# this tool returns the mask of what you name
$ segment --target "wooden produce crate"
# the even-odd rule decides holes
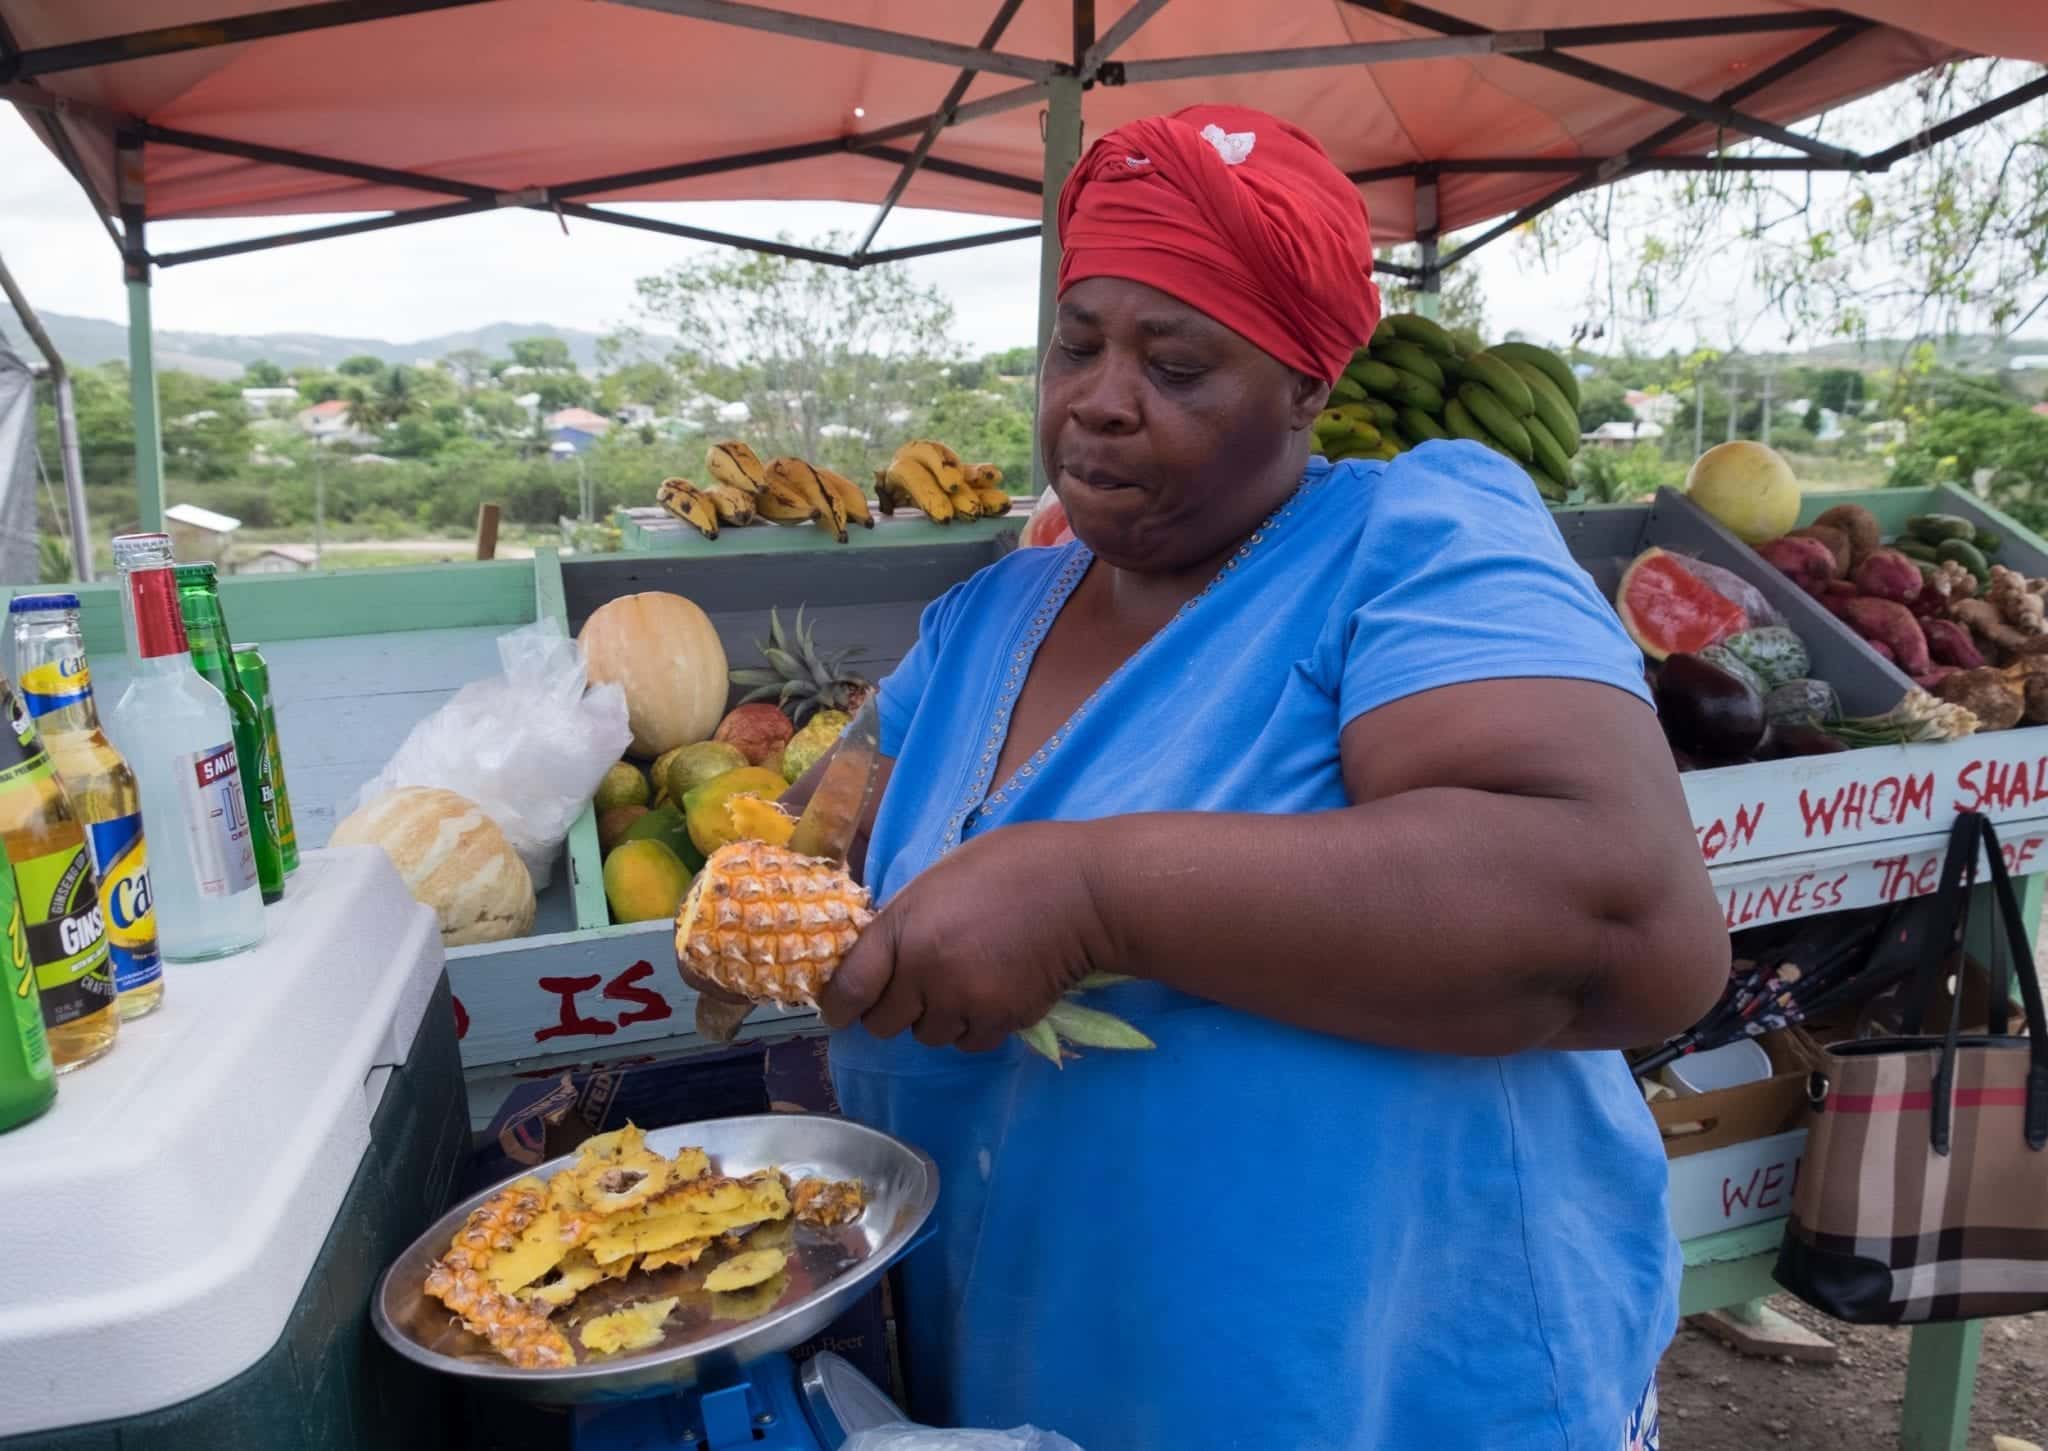
[[[2037,728],[1986,734],[1953,743],[1871,748],[1838,754],[1689,772],[1681,778],[1699,842],[1731,930],[1780,920],[1906,899],[1932,890],[1951,817],[1959,809],[1980,809],[2002,824],[2008,867],[2018,875],[2048,871],[2048,732]],[[1912,683],[1843,624],[1685,498],[1666,490],[1649,504],[1557,512],[1554,516],[1573,553],[1610,599],[1625,561],[1651,544],[1726,567],[1757,586],[1807,643],[1816,676],[1833,683],[1850,714],[1878,714],[1896,704]],[[1890,531],[1915,512],[1964,512],[1976,502],[1952,490],[1817,494],[1806,502],[1806,519],[1842,501],[1866,504]],[[1987,525],[2000,531],[2016,565],[2038,552],[2048,573],[2048,546],[1993,511],[1975,505]]]

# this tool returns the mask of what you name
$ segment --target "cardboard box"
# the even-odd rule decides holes
[[[1807,1105],[1807,1078],[1819,1059],[1817,1043],[1797,1028],[1769,1032],[1757,1040],[1772,1062],[1773,1076],[1768,1079],[1724,1090],[1660,1100],[1649,1106],[1662,1134],[1668,1158],[1676,1160],[1721,1149],[1737,1143],[1768,1138],[1803,1126]]]

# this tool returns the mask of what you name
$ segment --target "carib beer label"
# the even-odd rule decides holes
[[[90,674],[84,657],[80,655],[59,658],[31,668],[21,678],[21,695],[31,716],[37,718],[80,704],[92,697]]]
[[[159,979],[162,970],[154,918],[153,901],[140,814],[132,814],[88,826],[88,835],[99,880],[102,907],[116,991],[122,993],[143,987]]]

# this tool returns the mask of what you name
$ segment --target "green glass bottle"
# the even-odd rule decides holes
[[[234,743],[252,830],[251,836],[262,899],[266,904],[280,900],[284,893],[285,877],[277,818],[271,760],[267,750],[260,712],[235,673],[229,635],[217,589],[215,565],[206,563],[177,565],[176,576],[180,604],[195,670],[224,695],[232,715]]]
[[[237,643],[232,646],[233,660],[237,677],[256,705],[263,725],[272,779],[278,840],[286,877],[297,871],[300,861],[267,664],[259,645]]]
[[[49,1107],[57,1092],[54,1065],[43,1020],[36,978],[12,871],[0,861],[0,965],[0,1133],[33,1119]]]

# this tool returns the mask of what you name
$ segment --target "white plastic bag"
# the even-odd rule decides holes
[[[842,1444],[841,1451],[1082,1451],[1076,1444],[1055,1433],[1028,1426],[1003,1431],[942,1429],[895,1424],[857,1431]]]
[[[610,683],[588,690],[581,653],[553,621],[540,621],[498,637],[502,675],[464,685],[451,700],[416,725],[381,772],[357,794],[356,806],[403,786],[440,787],[471,800],[498,825],[528,867],[536,892],[547,886],[568,830],[591,798],[607,768],[619,760],[632,740],[622,688]]]

